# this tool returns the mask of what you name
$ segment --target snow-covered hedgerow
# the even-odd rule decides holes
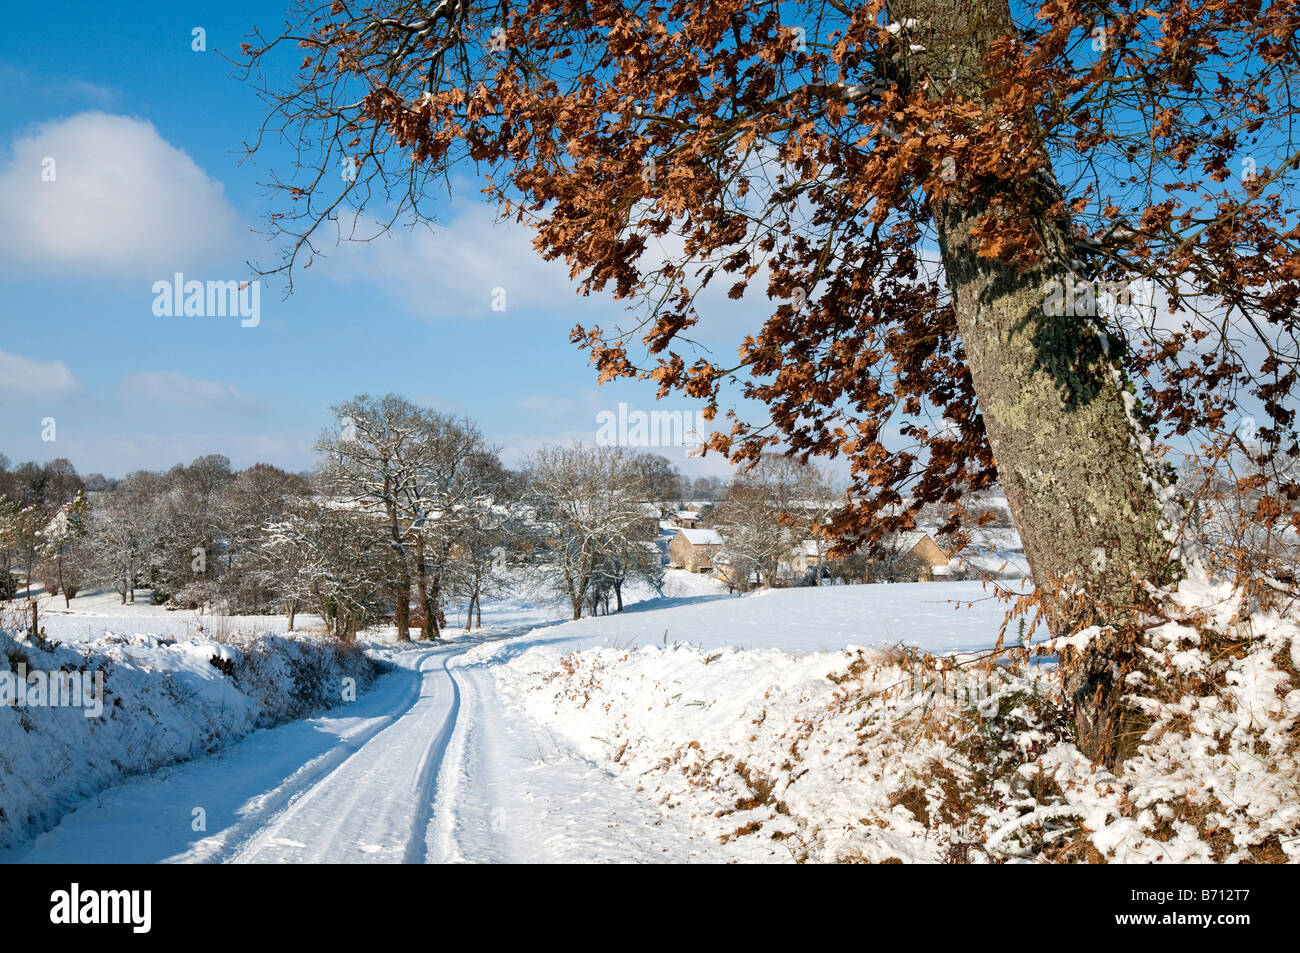
[[[909,670],[887,655],[869,650],[847,650],[793,657],[775,649],[706,651],[680,644],[631,650],[603,648],[565,655],[544,647],[526,652],[498,671],[502,689],[581,754],[634,781],[661,805],[690,813],[704,832],[731,844],[740,858],[806,861],[937,862],[959,855],[982,836],[968,793],[975,775],[962,766],[958,734],[948,722],[957,709],[942,681],[916,686]]]
[[[312,637],[233,636],[223,640],[106,634],[73,647],[0,629],[0,846],[7,846],[52,827],[75,802],[131,775],[207,753],[240,736],[341,702],[347,684],[361,692],[375,678],[380,666],[355,647]],[[49,685],[58,680],[75,704],[49,704]],[[15,696],[21,679],[22,702]]]
[[[1053,671],[994,667],[986,673],[928,672],[898,653],[852,650],[793,657],[776,650],[706,652],[689,646],[597,649],[564,655],[545,647],[534,648],[497,669],[504,692],[579,752],[634,782],[659,803],[689,813],[703,831],[730,844],[741,858],[810,861],[922,862],[1053,861],[1057,862],[1300,861],[1299,681],[1292,663],[1300,627],[1273,612],[1245,617],[1230,591],[1187,582],[1173,598],[1196,608],[1196,624],[1172,620],[1146,633],[1151,673],[1168,672],[1168,679],[1134,680],[1134,702],[1152,719],[1138,751],[1113,773],[1086,760],[1071,741],[1070,722]]]
[[[1059,786],[1101,855],[1129,861],[1254,862],[1300,862],[1300,677],[1295,664],[1300,655],[1300,609],[1281,598],[1268,608],[1252,606],[1235,586],[1193,577],[1168,594],[1168,619],[1146,631],[1140,647],[1147,665],[1129,676],[1130,702],[1150,720],[1138,749],[1112,775],[1094,768],[1065,745],[1042,758],[1042,769]]]

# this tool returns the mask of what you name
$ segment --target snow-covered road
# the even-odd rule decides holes
[[[465,653],[486,640],[466,637],[443,646],[414,648],[391,657],[397,667],[357,701],[313,718],[258,732],[216,754],[132,780],[86,800],[55,827],[28,844],[0,852],[0,861],[41,863],[130,862],[276,862],[611,861],[681,860],[719,848],[678,828],[632,788],[557,744],[541,726],[493,715],[501,710],[489,664],[462,665]],[[515,630],[486,637],[494,642],[523,634]],[[542,629],[526,645],[547,641]],[[514,652],[493,659],[498,665]]]

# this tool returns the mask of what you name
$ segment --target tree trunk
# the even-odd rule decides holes
[[[439,619],[440,611],[437,607],[438,603],[437,599],[426,596],[425,601],[425,615],[426,621],[424,637],[435,640],[441,638],[441,627]]]
[[[1089,605],[1100,608],[1130,605],[1135,595],[1134,578],[1162,582],[1170,575],[1170,551],[1153,485],[1156,475],[1140,450],[1135,423],[1126,409],[1121,382],[1094,323],[1088,318],[1047,314],[1044,285],[1070,277],[1072,254],[1068,219],[1043,216],[1032,223],[1044,238],[1045,252],[1037,264],[1024,270],[980,256],[972,229],[978,217],[993,208],[988,190],[977,201],[936,200],[933,207],[941,255],[970,372],[999,475],[1037,586],[1045,596],[1051,631],[1061,634],[1084,620],[1057,588],[1068,579],[1087,591]],[[898,20],[915,19],[910,41],[927,47],[925,64],[932,96],[952,92],[974,102],[988,97],[980,66],[993,40],[1012,29],[1007,0],[905,0],[895,6]],[[1113,741],[1126,732],[1113,658],[1103,645],[1086,658],[1068,687],[1074,697],[1078,746],[1092,758],[1116,761]],[[1098,621],[1124,624],[1123,612],[1114,610]],[[1043,206],[1056,199],[1048,180],[1043,183]]]
[[[573,614],[572,618],[576,620],[581,618],[582,605],[586,598],[587,581],[576,581],[571,575],[566,581]]]
[[[409,641],[410,605],[410,593],[411,581],[409,575],[404,573],[399,576],[395,600],[395,623],[397,630],[397,639],[401,642]]]
[[[401,569],[398,579],[398,589],[395,608],[395,625],[397,629],[397,641],[402,642],[409,642],[411,576],[409,570],[409,562],[406,549],[403,543],[395,504],[389,494],[389,480],[386,475],[384,489],[385,505],[393,549],[401,564]]]
[[[435,572],[430,575],[426,588],[425,605],[425,611],[428,622],[429,637],[440,640],[442,631],[447,623],[439,607],[441,602],[441,567]]]
[[[437,637],[437,629],[428,592],[425,561],[424,542],[422,537],[417,537],[416,544],[416,572],[415,576],[417,595],[422,612],[421,627],[421,639],[428,640]]]

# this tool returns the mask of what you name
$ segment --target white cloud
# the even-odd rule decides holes
[[[94,103],[103,109],[119,98],[119,91],[115,88],[74,78],[52,79],[47,76],[37,76],[10,63],[0,62],[0,83],[14,98],[29,102],[36,100],[52,102],[85,104]]]
[[[13,142],[8,163],[0,168],[0,256],[50,268],[83,267],[137,274],[180,270],[233,247],[238,217],[225,198],[223,185],[206,174],[186,153],[165,141],[150,122],[101,112],[88,112],[42,124]]]
[[[74,390],[78,385],[74,375],[62,361],[44,362],[0,351],[0,392],[38,397],[54,396]]]
[[[144,402],[251,413],[261,411],[261,406],[256,399],[232,385],[217,381],[192,378],[170,371],[147,371],[124,378],[119,387],[119,394],[123,399]]]
[[[459,204],[457,213],[427,228],[406,229],[397,226],[369,242],[343,242],[325,266],[333,279],[342,281],[367,280],[395,295],[413,314],[428,318],[480,318],[504,321],[515,317],[558,316],[566,331],[577,313],[599,312],[603,317],[621,314],[623,305],[608,296],[580,297],[563,261],[545,261],[532,245],[534,230],[512,221],[497,221],[495,206],[482,202]],[[369,233],[359,226],[357,235],[367,237],[380,230],[372,225]],[[494,307],[494,302],[504,302],[504,311]],[[456,187],[471,192],[463,182]]]

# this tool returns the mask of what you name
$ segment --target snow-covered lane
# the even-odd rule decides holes
[[[523,717],[500,699],[492,670],[519,652],[545,641],[561,649],[590,647],[589,639],[523,639],[482,660],[462,654],[449,662],[449,670],[460,686],[462,711],[438,780],[434,819],[429,832],[430,860],[441,862],[530,863],[710,861],[728,860],[730,852],[715,840],[700,836],[691,820],[652,803],[648,795],[561,744],[547,727]]]
[[[432,784],[458,711],[458,689],[446,670],[448,654],[445,650],[422,654],[413,669],[419,678],[418,697],[413,705],[322,778],[304,790],[262,826],[229,858],[235,863],[312,863],[422,862],[425,852],[425,835],[432,796]]]
[[[215,754],[136,778],[84,799],[50,831],[0,854],[0,862],[531,862],[780,859],[777,846],[755,857],[754,838],[745,850],[704,834],[700,820],[649,792],[637,776],[612,773],[604,767],[612,743],[598,725],[575,739],[548,715],[526,715],[497,678],[512,659],[544,645],[560,653],[603,646],[667,646],[680,638],[700,646],[778,646],[799,656],[826,647],[891,644],[899,635],[891,620],[910,615],[909,641],[933,652],[993,644],[1002,608],[975,583],[926,584],[793,590],[735,599],[715,593],[647,601],[616,615],[565,622],[554,618],[553,606],[519,606],[480,634],[457,636],[446,644],[377,649],[396,666],[357,700],[305,720],[254,733]]]
[[[85,800],[54,828],[28,843],[0,853],[0,862],[55,863],[197,862],[286,863],[554,862],[688,860],[718,853],[719,845],[702,841],[639,791],[558,743],[545,727],[504,715],[490,668],[536,644],[554,643],[566,648],[586,647],[591,639],[556,638],[549,630],[526,628],[392,654],[397,667],[358,700],[317,717],[258,732],[216,754],[132,780]],[[501,643],[501,652],[469,665],[462,664],[468,651],[487,642]],[[205,828],[196,832],[196,809],[201,809]]]

